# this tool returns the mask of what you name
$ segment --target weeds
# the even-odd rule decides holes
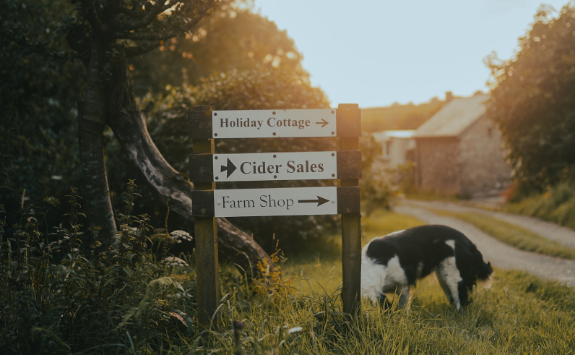
[[[575,230],[575,186],[572,182],[564,181],[554,186],[549,188],[545,193],[534,195],[524,198],[518,202],[509,203],[506,207],[507,212],[518,213],[540,218],[552,222],[563,225]]]
[[[68,195],[70,211],[63,216],[67,223],[56,226],[50,234],[41,232],[37,216],[40,212],[33,206],[23,205],[20,223],[12,228],[16,231],[1,241],[0,248],[0,346],[6,353],[28,354],[65,353],[92,350],[88,353],[111,353],[131,348],[131,341],[137,349],[143,345],[153,351],[162,347],[167,341],[166,333],[178,326],[171,313],[180,314],[181,319],[190,318],[182,309],[193,311],[195,282],[185,282],[185,287],[168,276],[173,268],[163,269],[150,251],[153,234],[146,215],[132,216],[132,208],[135,184],[131,180],[124,195],[126,206],[121,217],[122,224],[115,236],[115,246],[96,254],[97,241],[88,246],[83,246],[80,218],[84,217],[80,210],[81,198],[73,187]],[[126,337],[126,332],[130,334],[130,342]]]

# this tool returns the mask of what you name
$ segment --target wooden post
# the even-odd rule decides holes
[[[360,219],[361,217],[359,213],[345,213],[341,215],[342,221],[342,264],[343,284],[342,295],[344,312],[353,316],[360,311],[361,288],[361,230]],[[340,130],[341,122],[348,126],[353,127],[355,131],[360,130],[360,119],[361,115],[357,104],[340,104],[338,107],[338,131]],[[339,137],[339,150],[344,151],[359,150],[359,142],[358,133],[353,137]],[[340,186],[359,186],[359,179],[340,179]]]
[[[203,328],[209,327],[213,317],[218,307],[220,299],[219,273],[218,266],[217,226],[215,217],[200,217],[194,216],[195,236],[195,255],[197,279],[198,305],[197,315],[198,325]],[[190,114],[190,132],[199,128],[195,123],[208,121],[211,127],[211,112],[214,108],[211,106],[195,106]],[[193,154],[214,154],[215,150],[214,139],[193,138]],[[214,191],[215,187],[215,182],[199,182],[194,182],[194,190]],[[219,316],[215,315],[213,327],[218,330],[220,321]],[[194,137],[194,133],[190,136]]]

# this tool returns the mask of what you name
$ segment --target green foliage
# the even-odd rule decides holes
[[[575,187],[572,181],[563,181],[554,186],[546,188],[545,192],[531,195],[523,198],[519,201],[513,202],[506,205],[506,210],[513,213],[518,213],[540,218],[551,222],[566,226],[575,230]]]
[[[519,48],[514,57],[506,61],[499,60],[494,53],[484,60],[491,71],[491,95],[487,105],[487,115],[497,123],[501,129],[506,146],[507,158],[513,169],[514,178],[528,189],[537,189],[541,191],[545,186],[557,183],[565,169],[575,166],[575,118],[575,100],[572,93],[575,82],[575,7],[567,5],[554,17],[550,9],[543,7],[539,10],[530,29],[519,41]]]
[[[442,101],[437,98],[433,98],[429,102],[416,105],[410,103],[403,105],[396,103],[386,107],[367,108],[362,110],[362,129],[369,132],[376,132],[384,130],[395,130],[416,129],[427,120],[433,116],[437,112],[448,102]]]
[[[143,342],[152,349],[157,349],[165,340],[165,333],[183,329],[173,314],[178,314],[181,319],[191,319],[182,309],[194,311],[195,298],[190,293],[194,294],[195,282],[187,276],[171,276],[172,267],[156,262],[149,248],[154,240],[153,230],[147,223],[147,216],[132,216],[130,207],[126,209],[121,230],[117,233],[115,246],[103,252],[97,252],[98,242],[83,247],[80,205],[76,189],[72,188],[68,195],[70,210],[63,218],[68,221],[55,227],[52,233],[42,227],[38,217],[46,214],[32,205],[23,205],[20,222],[14,226],[15,232],[0,243],[0,315],[0,346],[5,354],[56,354],[82,351],[107,354],[130,348],[126,333],[137,346]],[[126,205],[133,202],[135,184],[129,183],[130,187],[124,194]],[[187,332],[191,327],[185,326]]]
[[[250,2],[229,3],[225,0],[212,15],[204,18],[189,34],[165,41],[163,48],[128,60],[135,91],[143,103],[153,100],[158,102],[149,121],[150,133],[166,159],[182,174],[188,173],[187,156],[191,150],[187,133],[186,111],[195,105],[210,104],[220,109],[305,108],[329,107],[329,101],[320,89],[311,87],[308,73],[301,68],[301,55],[285,31],[280,31],[274,23],[251,11]],[[0,203],[9,213],[0,213],[0,220],[6,220],[6,233],[13,233],[11,226],[16,223],[22,190],[26,190],[26,203],[44,207],[47,203],[41,199],[47,194],[58,200],[66,200],[67,185],[81,186],[81,170],[79,166],[77,119],[77,103],[83,100],[86,73],[78,55],[70,55],[65,35],[76,37],[85,34],[85,19],[69,1],[24,1],[7,3],[0,15],[0,70],[3,76],[0,84],[3,118],[0,122],[3,173],[0,185],[13,188],[0,190]],[[138,172],[120,160],[120,147],[108,128],[104,133],[107,173],[118,226],[122,223],[120,213],[123,209],[119,194],[126,189],[125,181],[131,179],[142,180]],[[305,220],[282,219],[278,228],[271,228],[278,221],[268,218],[264,224],[255,222],[249,230],[257,235],[264,235],[260,241],[266,241],[269,250],[273,250],[272,234],[283,226],[293,226],[298,236],[317,236],[319,231],[334,226],[333,218],[322,219],[318,217]],[[285,140],[263,147],[236,140],[219,144],[218,151],[290,150],[295,147],[300,150],[332,149],[334,143]],[[134,208],[149,211],[150,224],[162,225],[166,212],[165,204],[159,202],[152,192],[145,190],[134,203]],[[55,205],[45,214],[49,225],[57,224],[64,211],[64,205]],[[177,229],[192,230],[191,222],[172,214],[169,221]],[[127,39],[124,44],[129,47],[136,44]],[[87,232],[81,238],[87,238],[97,232]],[[84,41],[87,46],[91,40],[89,34]],[[159,29],[164,24],[153,22]]]
[[[77,109],[77,102],[81,100],[84,84],[79,78],[84,77],[84,67],[70,56],[63,35],[62,28],[73,13],[73,7],[67,1],[24,0],[4,2],[0,15],[0,108],[1,112],[0,127],[0,142],[2,153],[2,175],[0,185],[10,188],[0,191],[0,202],[9,211],[18,211],[22,192],[25,188],[27,202],[38,206],[42,205],[42,197],[48,194],[60,200],[65,198],[67,188],[62,179],[75,186],[80,185],[80,171],[78,167],[77,128],[75,124]],[[16,220],[16,216],[8,214],[6,218],[9,229]],[[65,210],[58,208],[53,213],[61,215]]]
[[[362,152],[362,178],[360,181],[360,188],[362,204],[362,209],[367,215],[371,214],[374,210],[382,208],[389,208],[390,199],[392,192],[392,188],[386,174],[383,174],[379,171],[374,171],[372,168],[374,162],[382,153],[382,148],[380,143],[376,141],[372,134],[364,132],[360,140],[360,149]]]
[[[161,93],[167,85],[174,87],[185,85],[199,85],[202,79],[216,74],[228,72],[235,69],[242,71],[262,67],[269,69],[275,68],[287,72],[299,73],[305,77],[310,77],[301,67],[302,56],[295,47],[294,41],[288,36],[286,31],[280,31],[274,22],[252,11],[250,6],[244,6],[240,3],[224,4],[211,16],[204,18],[193,32],[164,42],[160,48],[143,56],[130,59],[130,73],[134,83],[136,95],[143,96],[149,92]]]

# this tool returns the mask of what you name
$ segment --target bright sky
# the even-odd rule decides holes
[[[501,59],[509,59],[518,46],[518,37],[525,34],[541,2],[534,0],[350,0],[255,0],[256,10],[276,23],[281,30],[286,29],[304,56],[303,67],[311,73],[312,84],[320,87],[326,92],[334,108],[340,103],[357,103],[362,107],[385,106],[394,103],[425,102],[435,96],[442,99],[446,91],[452,91],[454,95],[468,96],[479,90],[488,91],[485,84],[489,77],[489,72],[482,61],[490,52],[496,51]],[[559,10],[569,0],[547,0],[544,2]]]

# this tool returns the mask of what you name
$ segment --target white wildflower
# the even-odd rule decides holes
[[[177,243],[181,243],[184,241],[192,241],[193,238],[190,235],[190,234],[182,230],[175,230],[170,233],[170,235],[172,239],[176,240]]]
[[[168,257],[161,261],[165,264],[168,266],[179,267],[189,266],[185,261],[177,257]]]
[[[303,328],[301,327],[294,327],[288,330],[288,334],[296,333],[302,331]]]

